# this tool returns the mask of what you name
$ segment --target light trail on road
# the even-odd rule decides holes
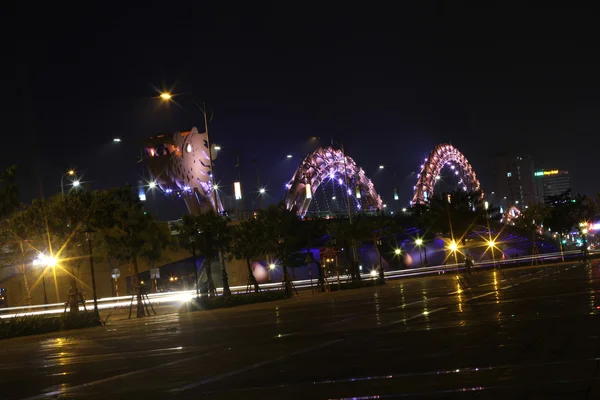
[[[0,308],[0,319],[13,318],[19,316],[42,315],[53,315],[63,313],[65,309],[65,303],[48,304]],[[388,271],[384,273],[385,279],[397,279],[420,276],[450,273],[463,270],[465,265],[459,263],[399,270],[395,271]],[[526,261],[559,260],[570,258],[581,254],[580,250],[572,250],[562,253],[558,252],[531,256],[526,256],[502,260],[481,262],[475,265],[474,269],[498,266],[505,266],[513,264],[519,264]],[[152,305],[178,304],[183,304],[193,299],[196,295],[196,289],[183,291],[154,293],[148,294],[148,299]],[[132,303],[132,295],[116,297],[107,297],[98,299],[98,308],[103,310],[129,308]],[[293,280],[294,286],[298,289],[316,288],[318,279]],[[261,290],[277,290],[282,288],[283,282],[260,284]],[[234,294],[249,290],[247,285],[229,287]],[[360,274],[363,280],[376,280],[378,276],[373,276],[370,272]],[[337,285],[337,277],[327,277],[327,282],[331,285]],[[91,309],[93,305],[93,300],[85,300],[86,307]],[[348,275],[340,275],[344,283],[352,278]],[[217,295],[222,295],[222,288],[216,288]],[[600,253],[600,251],[591,251],[590,254]],[[79,310],[84,310],[82,305]]]

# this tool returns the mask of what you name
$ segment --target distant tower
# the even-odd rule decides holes
[[[494,204],[503,205],[506,210],[514,205],[521,210],[525,205],[537,203],[537,199],[534,181],[534,166],[531,156],[519,155],[503,154],[494,156],[491,158],[492,168],[492,177],[490,199]]]

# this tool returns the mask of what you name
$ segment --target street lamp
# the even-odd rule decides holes
[[[44,304],[48,304],[48,300],[46,287],[45,280],[45,268],[48,267],[54,268],[57,264],[57,259],[51,256],[47,256],[41,252],[36,259],[31,263],[35,266],[39,266],[44,268],[42,271],[42,282],[44,297]]]
[[[493,264],[494,264],[494,268],[496,267],[495,254],[494,250],[495,246],[495,241],[493,240],[488,240],[487,243],[488,247],[489,247],[492,254]]]
[[[90,265],[91,278],[92,282],[92,291],[93,297],[94,311],[96,318],[100,319],[98,308],[97,299],[96,284],[93,259],[93,254],[92,245],[94,234],[96,231],[89,227],[85,232],[88,245]]]
[[[422,255],[422,251],[423,239],[419,238],[418,237],[415,241],[415,245],[418,247],[420,259],[420,267],[423,267]]]
[[[452,240],[448,247],[454,255],[456,267],[458,272],[458,264],[457,255],[456,253],[458,249],[458,247],[457,243],[453,240]]]
[[[72,169],[69,170],[61,176],[61,191],[63,198],[64,196],[64,177],[67,176],[73,177],[75,175],[75,171]]]
[[[200,295],[199,289],[198,278],[198,273],[197,262],[196,253],[195,236],[189,236],[189,241],[192,246],[193,263],[194,269],[195,282],[197,298],[199,299]]]
[[[79,180],[75,180],[75,182],[74,180],[72,184],[73,186],[74,187],[78,187],[80,186],[80,182]]]
[[[164,100],[170,100],[172,99],[172,95],[171,94],[167,92],[164,92],[160,94],[160,98]]]

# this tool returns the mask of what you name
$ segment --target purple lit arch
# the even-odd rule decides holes
[[[381,199],[375,190],[373,183],[357,165],[353,159],[343,154],[341,150],[328,147],[318,149],[305,157],[296,170],[292,178],[286,186],[287,190],[283,200],[288,209],[296,208],[299,216],[304,216],[307,212],[311,201],[320,185],[328,180],[340,185],[345,185],[348,194],[359,210],[369,210],[382,209],[383,204]]]
[[[421,166],[412,202],[412,205],[425,204],[433,195],[436,182],[439,178],[441,172],[444,167],[451,167],[455,172],[455,174],[460,176],[461,190],[472,192],[481,190],[480,182],[478,180],[475,172],[464,155],[456,148],[449,144],[438,144],[432,151]]]

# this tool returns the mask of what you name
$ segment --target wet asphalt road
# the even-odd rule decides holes
[[[455,398],[600,399],[600,296],[596,299],[600,283],[600,268],[597,264],[540,268],[522,268],[499,272],[482,271],[458,280],[452,275],[408,279],[388,282],[385,286],[317,295],[306,292],[292,300],[205,312],[173,314],[137,320],[116,322],[106,327],[0,341],[0,398],[168,399],[173,398],[263,399],[412,398]]]

